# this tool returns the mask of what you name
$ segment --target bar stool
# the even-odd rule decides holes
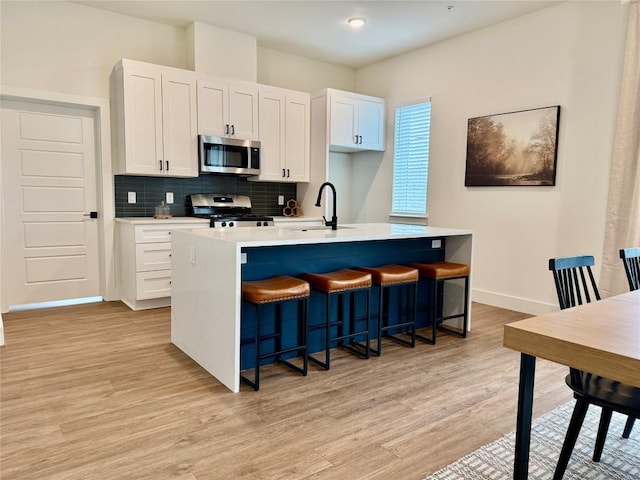
[[[254,377],[253,381],[242,374],[240,376],[242,381],[258,391],[259,385],[260,361],[267,358],[275,357],[277,361],[306,377],[308,364],[307,359],[307,305],[310,294],[310,286],[306,281],[287,276],[277,276],[268,279],[242,282],[242,297],[244,301],[255,305],[256,315],[256,322],[255,337],[246,343],[253,343],[255,348]],[[297,344],[287,348],[282,348],[282,303],[297,299],[299,309],[298,313]],[[260,307],[267,304],[275,304],[276,315],[275,324],[275,333],[266,335],[261,334],[262,320],[260,316]],[[302,368],[290,362],[281,358],[281,355],[298,351],[302,357]],[[275,341],[275,351],[264,354],[261,353],[261,342],[272,337]]]
[[[330,350],[332,341],[338,341],[338,344],[344,347],[353,353],[369,359],[370,354],[370,339],[369,330],[371,274],[349,269],[343,269],[330,272],[314,274],[306,273],[300,276],[308,282],[313,290],[323,293],[326,298],[326,310],[325,323],[319,327],[324,329],[325,337],[325,361],[323,362],[308,354],[310,360],[328,371],[330,367]],[[365,329],[355,332],[355,294],[359,291],[366,291],[366,320]],[[350,296],[348,331],[343,318],[343,298],[346,293]],[[334,296],[338,296],[338,320],[331,321],[331,300]],[[331,326],[341,327],[341,331],[335,337],[331,336]],[[361,336],[365,337],[364,345],[356,342],[355,338]],[[350,340],[348,345],[343,344],[343,340]]]
[[[370,273],[374,284],[378,286],[379,292],[377,326],[377,349],[370,348],[374,354],[380,356],[382,348],[382,335],[389,330],[405,327],[405,333],[409,330],[410,341],[390,334],[385,335],[394,341],[414,349],[416,334],[415,329],[417,290],[417,286],[419,278],[419,273],[417,269],[401,265],[388,264],[383,266],[373,267],[357,267],[358,270]],[[398,287],[406,293],[404,304],[400,300],[399,315],[404,311],[406,316],[406,321],[390,324],[390,290],[394,287]]]
[[[433,300],[432,311],[433,313],[432,334],[431,338],[416,334],[416,337],[428,342],[432,344],[436,344],[436,331],[438,324],[446,320],[457,318],[463,318],[463,328],[461,332],[441,325],[438,327],[442,330],[466,338],[468,326],[468,304],[469,290],[468,286],[469,282],[470,269],[469,265],[442,261],[431,263],[411,263],[410,266],[415,268],[419,271],[420,277],[428,279],[433,281]],[[447,280],[464,279],[464,304],[462,313],[444,316],[437,316],[443,307],[443,302],[440,301],[444,290],[444,284]]]

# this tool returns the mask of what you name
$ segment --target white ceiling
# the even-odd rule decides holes
[[[259,46],[314,59],[356,68],[374,62],[548,7],[559,2],[543,0],[411,0],[377,0],[373,1],[325,0],[287,0],[283,1],[255,0],[212,1],[204,0],[92,0],[75,2],[89,6],[175,26],[184,27],[195,21],[255,36]],[[361,30],[353,30],[346,22],[350,17],[363,17],[368,20]]]

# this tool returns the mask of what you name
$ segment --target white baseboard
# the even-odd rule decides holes
[[[506,309],[525,313],[533,315],[541,315],[553,312],[559,309],[557,305],[544,303],[523,298],[515,297],[488,291],[472,289],[472,301],[484,304]]]

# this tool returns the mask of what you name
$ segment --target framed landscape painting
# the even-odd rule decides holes
[[[468,119],[465,186],[555,186],[560,105],[541,108],[473,118]]]

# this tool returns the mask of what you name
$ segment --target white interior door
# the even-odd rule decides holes
[[[5,272],[7,301],[10,306],[41,302],[99,296],[98,222],[89,214],[97,210],[93,111],[33,103],[2,101],[1,117],[4,221],[3,229],[5,252],[2,269],[9,269]]]

